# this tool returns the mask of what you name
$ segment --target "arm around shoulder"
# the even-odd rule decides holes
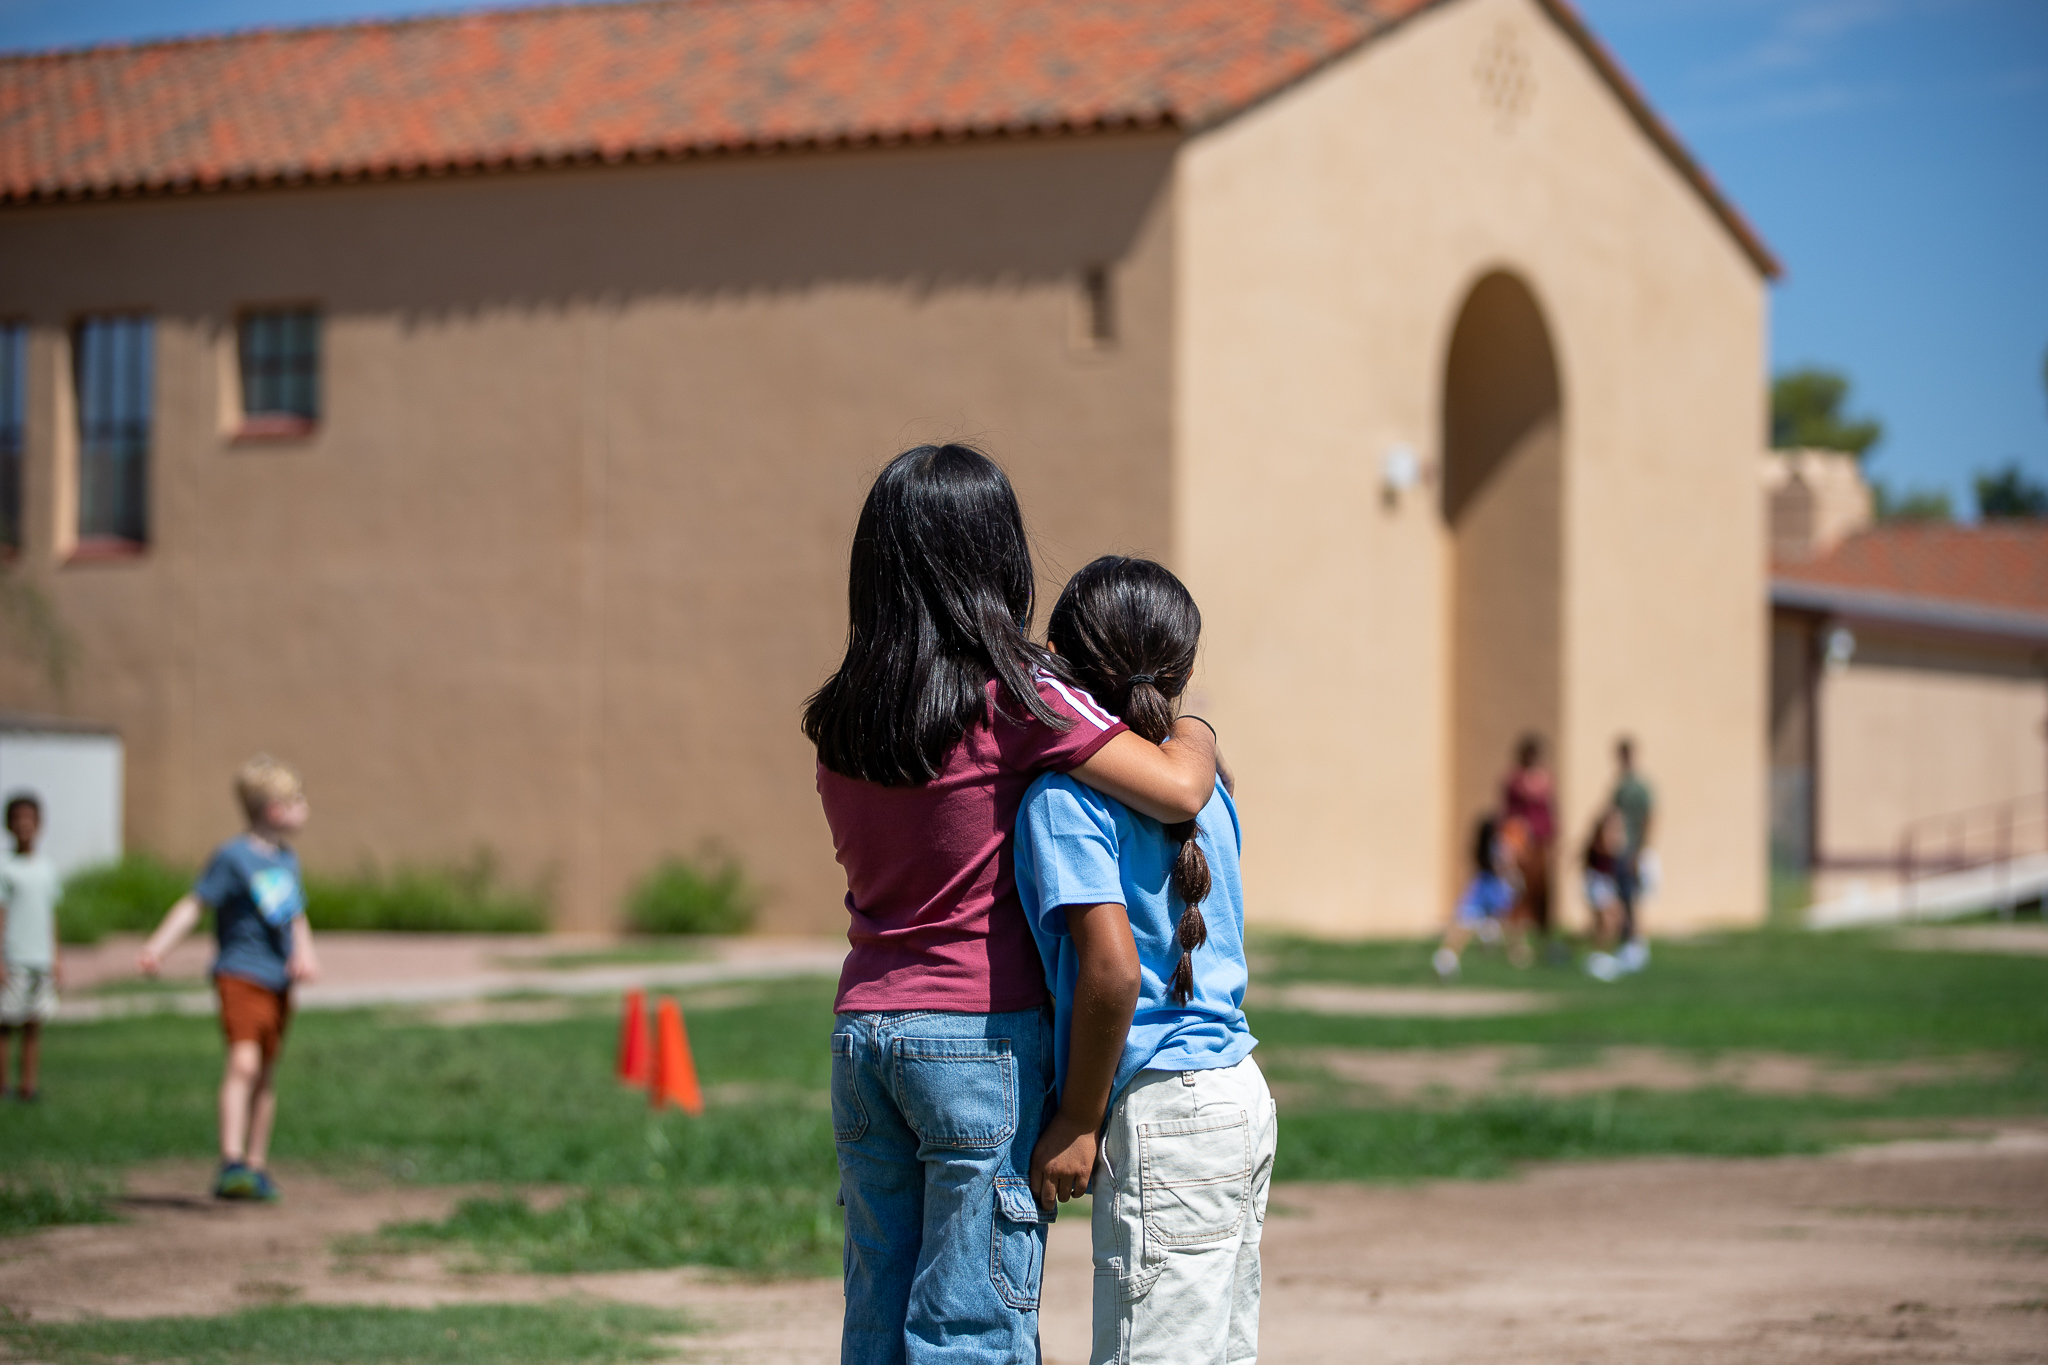
[[[1165,745],[1154,745],[1131,731],[1118,734],[1070,773],[1075,779],[1154,819],[1171,824],[1196,818],[1212,797],[1217,775],[1216,737],[1206,724],[1184,717],[1176,721]]]

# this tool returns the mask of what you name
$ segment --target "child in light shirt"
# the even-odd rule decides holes
[[[5,1093],[7,1057],[15,1031],[21,1034],[19,1083],[13,1095],[22,1102],[36,1102],[40,1092],[40,1030],[57,1012],[61,968],[56,946],[55,913],[62,885],[53,863],[37,850],[43,819],[39,799],[31,793],[16,793],[5,802],[5,823],[12,840],[12,851],[0,858],[0,908],[5,914],[4,943],[5,976],[0,985],[0,1093]]]

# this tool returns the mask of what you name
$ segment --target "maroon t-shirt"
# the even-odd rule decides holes
[[[1031,1008],[1046,1000],[1043,969],[1015,888],[1011,839],[1024,791],[1039,773],[1070,771],[1126,728],[1082,690],[1040,673],[1038,692],[1053,711],[1074,722],[1064,733],[1039,721],[1014,700],[1000,707],[1001,683],[989,682],[989,720],[969,730],[932,781],[918,787],[886,787],[817,768],[817,784],[840,863],[847,873],[850,953],[845,961],[835,1008],[840,1011],[932,1010],[989,1014]]]

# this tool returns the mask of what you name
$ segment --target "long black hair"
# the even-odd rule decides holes
[[[997,678],[1011,699],[1040,721],[1062,730],[1070,724],[1040,697],[1033,675],[1052,661],[1026,634],[1033,607],[1035,576],[1020,509],[1010,482],[995,461],[973,446],[951,443],[915,447],[897,456],[880,472],[863,506],[852,546],[849,585],[849,635],[842,665],[807,701],[802,724],[824,766],[835,773],[888,786],[918,785],[931,780],[968,729],[988,718],[987,682]]]
[[[1188,685],[1195,664],[1201,626],[1200,612],[1184,585],[1162,565],[1144,558],[1104,555],[1083,568],[1070,579],[1050,615],[1048,638],[1076,680],[1142,737],[1159,744],[1167,738],[1174,718],[1173,702]],[[1182,951],[1168,987],[1176,1003],[1186,1005],[1193,991],[1192,951],[1206,942],[1207,928],[1200,906],[1212,887],[1210,868],[1196,839],[1199,822],[1190,820],[1164,827],[1179,846],[1172,870],[1173,889],[1184,904],[1177,926],[1177,939]]]

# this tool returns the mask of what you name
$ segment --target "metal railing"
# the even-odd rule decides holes
[[[1985,869],[1996,869],[1991,903],[2004,917],[2011,917],[2016,901],[2010,875],[2015,860],[2032,855],[2048,854],[2048,792],[1920,819],[1908,823],[1901,832],[1897,860],[1903,910],[1910,919],[1914,908],[1916,886],[1932,878]]]

